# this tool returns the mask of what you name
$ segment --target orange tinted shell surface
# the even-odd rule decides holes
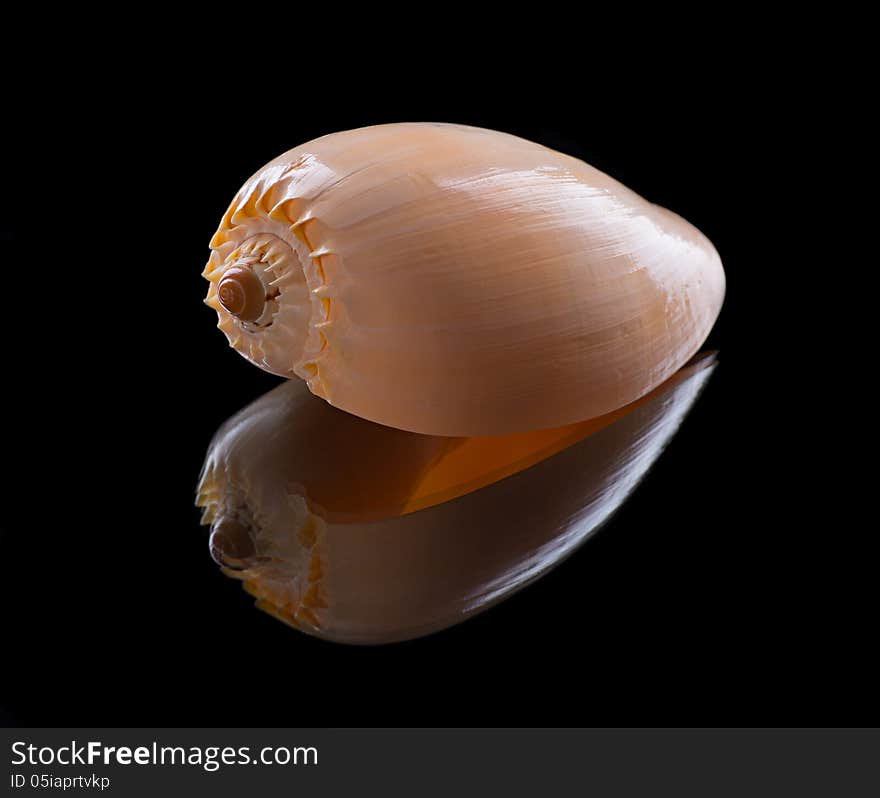
[[[668,378],[698,350],[718,316],[726,284],[719,256],[707,238],[682,218],[648,201],[582,161],[511,135],[476,128],[438,124],[391,124],[328,135],[288,151],[258,171],[238,192],[211,242],[212,253],[204,274],[211,284],[206,301],[219,314],[219,326],[236,349],[260,367],[282,376],[304,378],[312,393],[353,414],[388,426],[433,435],[464,436],[507,433],[559,426],[608,413],[639,398]]]

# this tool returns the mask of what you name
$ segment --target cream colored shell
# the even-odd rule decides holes
[[[212,253],[204,274],[211,283],[206,302],[219,313],[219,325],[234,347],[259,366],[278,375],[304,378],[312,392],[339,408],[381,424],[433,435],[485,435],[558,426],[604,414],[636,399],[666,380],[700,348],[720,311],[726,283],[719,256],[707,238],[682,218],[644,199],[586,163],[525,140],[489,130],[444,124],[391,124],[327,135],[291,150],[260,169],[238,192],[211,243]],[[216,287],[232,267],[254,270],[266,292],[262,314],[248,322],[232,315],[221,305]]]

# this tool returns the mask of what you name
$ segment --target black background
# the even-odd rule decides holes
[[[53,297],[61,302],[50,323],[16,330],[25,367],[48,376],[48,386],[9,392],[10,408],[37,410],[37,423],[7,413],[9,440],[21,444],[4,526],[4,718],[21,725],[429,725],[860,725],[876,718],[876,701],[869,698],[871,618],[869,553],[818,510],[822,492],[800,475],[831,467],[817,447],[834,427],[805,395],[795,362],[800,340],[791,270],[808,275],[822,264],[791,260],[788,239],[804,235],[787,169],[804,145],[788,130],[786,81],[750,64],[745,46],[735,61],[709,48],[672,69],[662,57],[622,73],[619,62],[597,61],[515,70],[519,57],[434,78],[401,64],[378,76],[351,65],[342,81],[301,71],[295,79],[264,62],[276,91],[230,87],[230,64],[198,81],[147,74],[126,75],[125,91],[86,82],[56,121],[55,150],[42,150],[39,210],[65,219],[51,234],[12,236],[31,259],[52,245]],[[258,167],[290,147],[335,130],[391,121],[450,121],[501,129],[576,155],[693,222],[713,240],[725,263],[729,294],[706,348],[720,349],[720,366],[681,430],[640,488],[607,526],[549,576],[478,618],[424,639],[377,648],[345,647],[307,638],[253,608],[251,599],[213,565],[192,499],[210,435],[224,419],[277,383],[229,349],[203,299],[208,240],[237,188]]]

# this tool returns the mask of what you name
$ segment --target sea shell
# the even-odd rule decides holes
[[[303,377],[311,391],[337,407],[381,424],[432,435],[473,436],[556,427],[607,413],[632,402],[663,382],[693,356],[709,333],[722,305],[726,279],[717,253],[707,238],[682,218],[646,200],[582,161],[514,136],[478,128],[439,124],[390,124],[331,134],[290,150],[261,169],[238,192],[211,242],[212,252],[204,274],[211,284],[205,301],[219,313],[219,326],[242,355],[273,374]]]
[[[384,643],[416,637],[455,624],[492,605],[540,577],[573,551],[625,501],[680,425],[715,366],[713,355],[701,356],[647,396],[609,416],[555,430],[475,438],[429,437],[374,424],[333,408],[311,395],[300,381],[285,382],[227,421],[212,440],[199,483],[197,504],[204,508],[203,523],[212,525],[211,550],[226,574],[241,580],[257,600],[257,606],[298,629],[325,639],[350,643]]]

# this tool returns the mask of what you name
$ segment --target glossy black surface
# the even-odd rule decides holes
[[[850,521],[822,475],[856,466],[831,459],[824,448],[839,429],[814,392],[832,379],[835,348],[801,357],[817,306],[800,303],[802,283],[826,281],[830,265],[818,258],[792,260],[792,243],[807,233],[782,164],[798,152],[798,139],[776,129],[778,93],[742,67],[745,46],[733,61],[706,51],[679,72],[648,63],[636,79],[596,78],[586,56],[581,71],[514,77],[502,63],[470,71],[469,79],[405,82],[400,69],[345,85],[298,80],[296,91],[226,95],[225,64],[203,84],[154,76],[111,94],[97,82],[84,85],[35,178],[45,196],[31,216],[50,208],[59,218],[36,239],[17,234],[14,244],[45,263],[28,296],[39,298],[64,282],[68,290],[40,325],[8,327],[28,363],[52,378],[46,387],[8,392],[9,479],[3,523],[3,718],[22,725],[854,725],[876,720],[874,653],[876,555],[869,523]],[[471,621],[424,639],[381,648],[340,647],[298,634],[255,610],[238,585],[218,572],[192,502],[207,441],[223,419],[277,383],[228,348],[203,300],[208,241],[236,188],[258,167],[293,144],[342,128],[404,119],[454,121],[503,129],[578,156],[695,223],[717,245],[728,275],[728,298],[707,346],[720,350],[719,365],[704,394],[657,465],[616,517],[547,578]],[[256,71],[283,83],[285,72],[264,62]],[[23,404],[37,411],[34,422],[18,422]],[[66,143],[69,127],[81,130],[75,147]],[[60,277],[76,273],[76,292]]]

